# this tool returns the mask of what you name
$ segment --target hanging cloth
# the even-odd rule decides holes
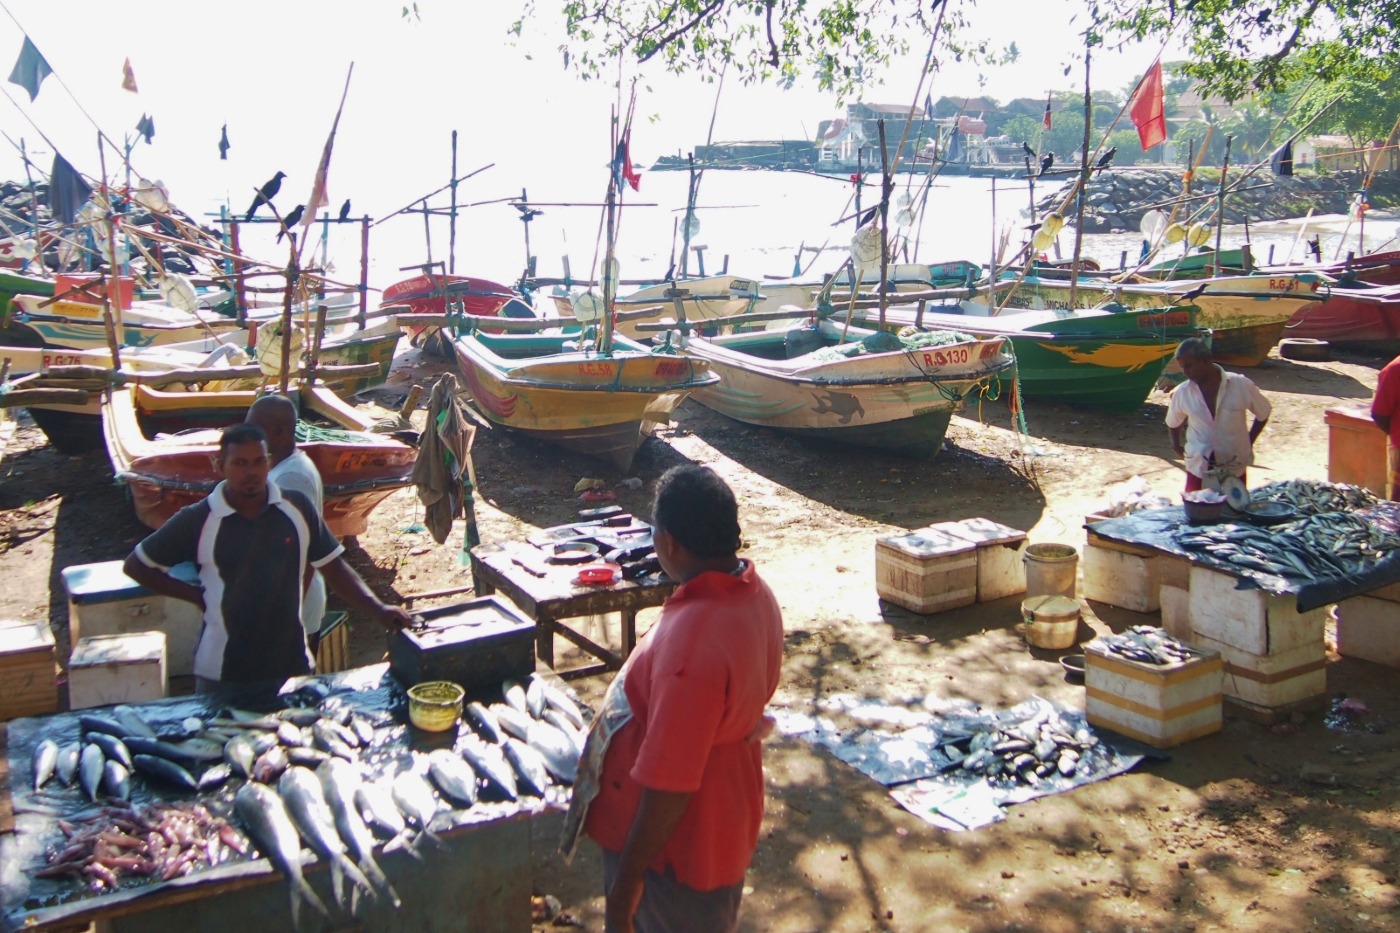
[[[460,515],[466,518],[464,550],[480,543],[473,502],[474,474],[470,453],[476,430],[476,426],[459,397],[460,390],[456,377],[450,373],[444,375],[433,388],[428,405],[428,429],[423,434],[412,478],[425,509],[425,524],[436,543],[444,543],[451,531],[453,520]]]
[[[50,179],[49,203],[54,219],[63,224],[70,224],[77,215],[79,208],[92,196],[92,188],[74,168],[60,155],[55,153]]]

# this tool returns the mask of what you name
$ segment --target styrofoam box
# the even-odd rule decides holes
[[[1170,665],[1152,665],[1129,660],[1109,654],[1091,642],[1085,648],[1086,715],[1090,724],[1107,728],[1159,748],[1170,747],[1220,730],[1222,726],[1222,679],[1224,664],[1218,652],[1204,650],[1200,657]]]
[[[1176,586],[1164,584],[1159,587],[1159,598],[1162,626],[1170,635],[1183,641],[1190,642],[1193,638],[1190,615],[1190,596],[1188,589]]]
[[[1027,541],[1027,533],[982,517],[932,525],[927,527],[943,530],[954,536],[973,543],[977,546],[977,601],[986,602],[1026,592],[1026,568],[1022,558]]]
[[[1345,657],[1355,658],[1400,668],[1400,603],[1368,596],[1357,596],[1339,602],[1336,607],[1336,632],[1338,653]]]
[[[174,677],[193,674],[194,653],[202,625],[201,611],[193,604],[153,593],[123,573],[121,560],[69,566],[61,571],[68,594],[70,638],[74,644],[83,637],[159,630],[166,635],[168,673]],[[172,576],[189,583],[199,583],[194,564],[185,563],[172,568]]]
[[[58,710],[57,667],[55,660],[55,639],[48,622],[0,620],[0,720],[48,714]]]
[[[84,637],[78,641],[70,658],[68,676],[70,709],[78,709],[120,703],[138,703],[165,698],[167,694],[166,641],[164,632],[155,631]]]
[[[1294,597],[1273,595],[1258,589],[1236,590],[1238,579],[1233,575],[1193,565],[1190,575],[1190,618],[1194,632],[1221,644],[1258,656],[1272,655],[1305,645],[1321,647],[1330,606],[1299,614]]]
[[[977,564],[976,545],[936,529],[929,528],[921,531],[879,538],[875,548],[877,593],[882,599],[921,614],[929,614],[974,604],[977,597]]]
[[[1224,695],[1263,708],[1281,707],[1316,697],[1326,692],[1326,649],[1320,638],[1316,642],[1297,646],[1267,655],[1257,655],[1203,636],[1198,632],[1192,640],[1193,646],[1219,652],[1225,663],[1223,690]]]
[[[1084,594],[1087,599],[1138,612],[1157,612],[1160,606],[1157,568],[1158,556],[1152,552],[1108,542],[1091,534],[1083,555]]]

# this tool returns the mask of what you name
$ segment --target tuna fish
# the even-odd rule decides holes
[[[237,818],[262,855],[289,880],[291,903],[292,929],[299,928],[300,904],[304,900],[325,918],[330,917],[326,907],[304,879],[301,866],[301,847],[298,833],[277,793],[262,785],[250,782],[243,785],[236,794],[234,811]]]
[[[232,775],[232,769],[228,764],[221,762],[205,769],[196,780],[199,791],[204,791],[219,787],[226,782]]]
[[[476,772],[485,783],[485,791],[491,795],[514,801],[518,799],[518,786],[514,770],[504,757],[499,746],[468,741],[459,751],[463,758]]]
[[[563,784],[572,784],[576,778],[578,763],[578,754],[569,738],[553,726],[543,722],[536,722],[531,725],[528,735],[528,745],[539,754],[550,774]]]
[[[56,763],[56,773],[60,781],[66,785],[71,785],[77,771],[81,747],[79,743],[72,743],[59,748]]]
[[[321,714],[317,709],[310,707],[293,707],[278,711],[275,715],[278,719],[291,723],[298,728],[312,725],[321,718]]]
[[[465,711],[468,721],[476,732],[483,738],[492,743],[499,744],[505,740],[505,735],[494,713],[485,706],[478,702],[473,702],[468,704]]]
[[[389,838],[402,838],[407,830],[407,825],[388,787],[376,783],[362,782],[355,790],[355,805],[367,824],[380,835]]]
[[[355,802],[362,781],[354,766],[337,758],[329,758],[315,770],[337,830],[349,856],[375,885],[388,894],[395,908],[401,906],[401,901],[373,856],[375,840],[360,814]]]
[[[285,751],[279,746],[273,746],[261,755],[255,762],[250,776],[255,781],[269,784],[277,780],[289,765],[289,760]]]
[[[105,764],[103,774],[103,790],[109,796],[122,801],[130,800],[129,770],[116,760],[107,760]]]
[[[427,755],[430,776],[440,791],[447,797],[467,808],[474,805],[478,798],[477,774],[461,757],[444,749],[437,749]]]
[[[84,732],[99,732],[119,738],[125,738],[129,733],[128,729],[113,717],[99,714],[80,714],[79,721]]]
[[[149,738],[157,738],[156,732],[135,709],[127,705],[117,705],[112,708],[112,717],[127,730],[127,735]]]
[[[542,682],[532,677],[526,686],[526,704],[528,713],[535,719],[542,718],[547,705]]]
[[[360,747],[368,747],[373,743],[375,736],[375,727],[365,719],[358,716],[351,716],[349,727],[358,739]]]
[[[544,797],[550,782],[548,769],[539,752],[523,742],[513,738],[507,741],[504,746],[504,753],[519,778],[521,788],[537,797]]]
[[[48,739],[44,739],[35,747],[33,759],[33,787],[37,792],[54,774],[57,766],[59,755],[59,748],[56,743]]]
[[[344,905],[344,878],[348,876],[353,884],[372,896],[376,894],[368,880],[356,865],[348,859],[319,780],[311,770],[303,767],[288,767],[278,781],[278,791],[294,824],[304,841],[331,866],[332,891],[337,902]]]
[[[432,820],[437,811],[437,804],[430,787],[421,776],[408,770],[397,775],[392,781],[391,790],[393,801],[408,823],[419,828],[422,834],[435,841],[440,841],[430,830]]]
[[[199,784],[189,771],[172,761],[157,756],[138,754],[133,757],[134,768],[147,777],[189,791],[194,791],[199,788]]]
[[[95,801],[102,780],[105,758],[100,747],[89,744],[84,746],[80,758],[79,775],[80,785],[89,799]]]
[[[573,726],[570,720],[556,709],[551,708],[546,710],[542,721],[558,729],[569,742],[573,749],[573,754],[577,757],[581,755],[585,738],[584,734]]]
[[[224,759],[238,776],[245,778],[249,777],[258,754],[247,737],[243,736],[236,736],[228,741],[224,747]]]
[[[121,739],[99,732],[89,732],[84,737],[85,742],[96,745],[102,749],[104,755],[107,759],[117,761],[129,770],[132,765],[131,753],[126,745]]]
[[[343,728],[329,720],[322,719],[317,721],[312,728],[312,735],[314,746],[327,753],[344,759],[349,762],[353,762],[357,759],[353,748],[345,742],[339,730]]]
[[[523,741],[527,740],[529,727],[532,720],[527,713],[517,710],[513,707],[501,704],[493,704],[489,709],[495,715],[502,730],[509,735]]]
[[[555,686],[541,682],[541,688],[549,706],[563,715],[573,724],[576,729],[582,729],[585,723],[576,703]]]
[[[288,748],[284,749],[290,764],[314,769],[327,760],[335,756],[319,749],[301,747],[303,748]]]
[[[502,684],[503,696],[506,704],[523,714],[529,715],[529,706],[525,688],[518,682],[509,679]]]

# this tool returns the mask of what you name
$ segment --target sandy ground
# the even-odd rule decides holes
[[[882,788],[832,757],[797,740],[773,740],[766,756],[770,797],[760,845],[748,878],[742,928],[751,931],[1164,931],[1400,929],[1396,878],[1400,873],[1400,685],[1390,669],[1329,654],[1328,695],[1361,697],[1372,711],[1357,722],[1330,726],[1321,709],[1269,727],[1227,715],[1224,732],[1174,749],[1170,761],[1145,763],[1127,775],[1013,808],[1006,822],[959,835],[936,830],[896,805]],[[875,594],[873,548],[876,536],[944,520],[983,516],[1029,531],[1032,540],[1084,545],[1083,516],[1105,502],[1105,487],[1137,475],[1167,495],[1181,488],[1162,423],[1166,398],[1159,392],[1135,415],[1111,416],[1029,402],[1030,444],[1012,431],[1005,407],[989,405],[956,420],[943,453],[926,463],[813,445],[732,422],[687,402],[676,426],[644,445],[631,471],[643,488],[621,486],[624,475],[499,431],[484,432],[477,440],[478,517],[485,541],[506,539],[574,517],[576,480],[594,475],[613,485],[624,508],[646,515],[650,483],[670,465],[691,461],[711,465],[739,495],[747,550],[782,601],[788,635],[784,673],[776,704],[800,711],[833,694],[852,693],[890,701],[968,699],[999,709],[1036,695],[1082,707],[1083,687],[1065,681],[1055,652],[1028,650],[1015,631],[1019,600],[1011,598],[925,618],[881,603]],[[70,564],[123,557],[143,534],[101,454],[69,459],[44,446],[41,433],[24,425],[0,467],[0,615],[51,620],[66,657],[66,601],[59,570]],[[1326,478],[1326,407],[1370,398],[1382,358],[1344,354],[1328,364],[1272,360],[1250,374],[1277,405],[1251,479]],[[406,491],[380,506],[351,558],[381,595],[403,597],[470,583],[460,559],[461,528],[441,548],[411,528],[422,512]],[[601,931],[600,864],[593,849],[565,868],[552,855],[557,818],[536,826],[536,889],[560,900],[569,919]],[[440,368],[409,353],[375,400],[392,407],[412,382],[429,383]],[[1090,603],[1089,623],[1099,633],[1157,619]],[[382,658],[383,635],[359,624],[352,629],[352,657],[361,664]],[[615,621],[598,618],[582,623],[599,637],[617,638]],[[599,698],[607,681],[597,677],[575,683],[585,698]]]

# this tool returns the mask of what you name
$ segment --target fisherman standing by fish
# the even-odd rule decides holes
[[[411,619],[403,609],[382,603],[343,558],[343,550],[307,497],[269,482],[269,455],[262,430],[251,424],[239,424],[223,430],[216,465],[224,480],[202,501],[186,507],[140,543],[124,563],[125,574],[153,591],[200,606],[204,622],[195,651],[196,691],[215,691],[224,683],[281,683],[287,678],[313,672],[301,618],[301,607],[311,567],[320,570],[333,592],[389,628],[407,626]],[[191,585],[169,576],[171,567],[186,560],[196,562],[201,585]]]
[[[1208,473],[1226,472],[1244,481],[1247,469],[1253,462],[1253,444],[1264,428],[1272,411],[1272,405],[1255,384],[1245,376],[1228,372],[1212,361],[1209,344],[1201,338],[1189,338],[1182,341],[1175,355],[1187,380],[1172,391],[1166,418],[1173,450],[1185,459],[1186,476],[1185,491],[1200,490]],[[1253,414],[1253,425],[1246,426],[1246,414]]]
[[[587,742],[566,826],[565,851],[571,855],[580,826],[604,848],[607,930],[612,933],[696,930],[735,931],[744,878],[758,840],[764,797],[760,740],[772,726],[763,709],[777,688],[782,660],[783,626],[778,602],[749,562],[737,556],[741,538],[735,496],[710,469],[691,466],[671,468],[658,482],[653,514],[655,548],[663,570],[681,585],[666,602],[660,618],[613,682]]]
[[[1400,499],[1400,356],[1396,356],[1380,372],[1371,408],[1371,418],[1387,435],[1387,476],[1385,494],[1387,499],[1394,500]]]

